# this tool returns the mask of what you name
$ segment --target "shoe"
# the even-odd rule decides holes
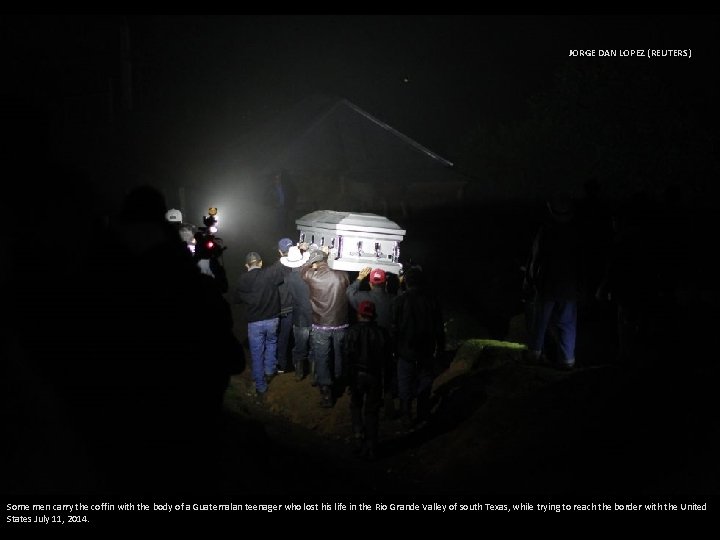
[[[385,419],[392,420],[396,419],[398,414],[395,409],[394,398],[387,396],[384,399],[383,411],[383,415]]]
[[[332,408],[333,406],[332,389],[328,386],[321,386],[321,399],[320,406],[323,408]]]
[[[333,408],[332,398],[323,398],[320,404],[321,408]]]
[[[575,368],[575,364],[574,362],[572,363],[559,363],[556,365],[557,369],[561,370],[562,371],[571,371]]]
[[[252,398],[256,398],[258,396],[264,396],[264,395],[267,391],[267,390],[262,392],[257,390],[254,386],[253,387],[247,390],[246,393],[247,396]]]
[[[400,422],[400,425],[403,430],[408,431],[412,430],[415,424],[414,420],[409,416],[405,415],[404,415],[399,418]]]
[[[255,403],[259,404],[263,404],[265,402],[265,398],[267,391],[265,392],[256,392],[255,395]]]
[[[363,456],[367,461],[375,461],[377,458],[377,451],[375,445],[368,442],[364,444]]]
[[[351,442],[353,450],[353,454],[359,456],[363,455],[364,451],[364,438],[362,432],[354,432],[351,438]]]
[[[277,375],[286,373],[286,370],[282,369],[278,369],[276,373]]]

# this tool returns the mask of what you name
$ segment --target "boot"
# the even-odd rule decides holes
[[[317,376],[315,362],[313,358],[311,361],[310,359],[310,370],[311,386],[318,386]]]
[[[354,425],[353,428],[352,444],[353,448],[353,453],[357,455],[362,454],[363,450],[364,438],[365,440],[363,427],[361,426]]]
[[[330,386],[320,386],[321,398],[321,402],[320,404],[322,408],[333,408],[332,389]]]
[[[418,429],[426,425],[430,418],[431,408],[431,403],[430,392],[423,392],[418,396],[417,405],[417,417],[418,423],[417,427]]]
[[[367,461],[375,461],[377,458],[377,443],[369,440],[365,442],[363,450],[363,455]]]
[[[304,379],[305,373],[304,367],[304,363],[302,359],[301,359],[296,362],[296,363],[294,367],[295,371],[295,379],[296,381],[300,381]]]
[[[524,358],[527,363],[532,364],[538,364],[542,363],[542,351],[536,350],[526,349],[523,353]]]
[[[398,413],[395,409],[394,397],[390,394],[384,395],[383,414],[385,419],[392,420],[396,418]]]
[[[412,427],[411,408],[411,401],[400,399],[400,408],[398,418],[400,420],[401,424],[404,429],[408,429]]]
[[[378,419],[377,415],[374,415],[367,419],[366,428],[366,436],[364,448],[364,455],[367,460],[375,460],[377,456],[378,436]]]

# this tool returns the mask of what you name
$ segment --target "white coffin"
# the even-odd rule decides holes
[[[321,247],[328,246],[330,250],[328,258],[328,265],[336,270],[358,271],[365,267],[379,268],[398,274],[403,266],[399,263],[400,250],[399,245],[403,239],[406,231],[402,229],[395,223],[382,216],[369,213],[356,213],[327,210],[317,210],[295,220],[299,234],[299,242],[314,243]]]

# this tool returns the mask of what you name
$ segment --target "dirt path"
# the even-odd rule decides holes
[[[351,432],[348,396],[342,396],[331,410],[319,407],[319,393],[307,379],[297,383],[291,373],[274,378],[264,403],[258,404],[246,395],[251,383],[247,372],[233,378],[226,400],[235,446],[243,449],[234,456],[238,482],[228,484],[228,489],[282,495],[364,498],[477,497],[563,494],[576,499],[589,496],[646,495],[657,493],[717,493],[717,429],[708,430],[712,393],[706,391],[709,378],[662,372],[632,372],[609,365],[581,368],[569,373],[525,363],[519,350],[480,340],[466,342],[447,369],[435,380],[432,421],[424,429],[412,432],[402,431],[397,421],[381,420],[382,453],[373,463],[355,456],[348,438]],[[682,400],[666,400],[670,390]]]

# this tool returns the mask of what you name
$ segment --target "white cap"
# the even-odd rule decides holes
[[[165,217],[167,221],[172,222],[182,222],[182,214],[180,210],[176,209],[171,209],[166,212]]]

